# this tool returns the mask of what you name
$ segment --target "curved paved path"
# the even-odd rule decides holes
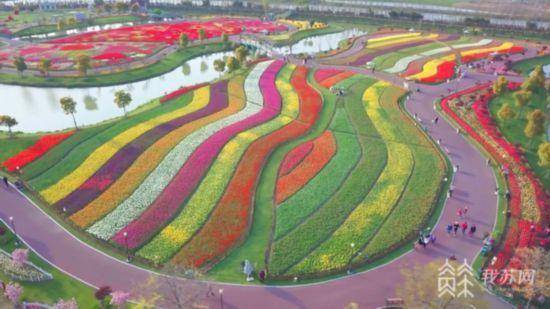
[[[436,116],[432,102],[442,94],[447,94],[449,89],[461,89],[472,86],[478,81],[493,80],[495,76],[480,74],[472,74],[467,78],[438,86],[419,85],[421,92],[412,92],[405,106],[412,113],[416,113],[427,125],[428,133],[435,139],[442,139],[442,146],[450,151],[449,156],[453,165],[457,164],[461,167],[452,180],[456,190],[452,198],[447,201],[439,221],[434,230],[438,240],[436,244],[425,250],[412,251],[383,266],[370,271],[323,283],[308,286],[284,287],[247,286],[220,284],[212,284],[215,292],[219,287],[224,289],[224,308],[342,308],[349,302],[358,302],[362,308],[372,308],[383,305],[385,298],[393,296],[396,285],[401,281],[400,268],[418,263],[423,264],[437,258],[444,258],[454,254],[459,260],[466,259],[471,262],[482,247],[479,237],[483,232],[492,230],[495,221],[497,198],[494,194],[495,178],[480,153],[449,125],[442,118],[438,125],[431,125],[430,120]],[[0,191],[0,200],[2,204],[0,211],[0,219],[6,222],[11,215],[15,218],[17,234],[31,247],[49,262],[66,272],[93,286],[109,285],[117,289],[128,290],[129,287],[144,281],[151,275],[148,271],[128,264],[110,257],[92,248],[75,238],[13,188],[8,190],[3,187]],[[456,219],[456,207],[470,207],[467,220],[478,225],[478,237],[448,237],[444,230],[446,225]],[[402,86],[403,80],[392,75],[353,68],[353,70],[385,80]],[[488,296],[493,308],[503,308],[509,306],[495,297]],[[217,296],[204,300],[211,308],[219,308],[220,302]]]

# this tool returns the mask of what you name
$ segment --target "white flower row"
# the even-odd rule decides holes
[[[237,113],[225,118],[212,123],[194,132],[181,141],[177,146],[172,149],[155,169],[132,194],[132,195],[106,216],[87,229],[88,232],[99,238],[106,240],[111,238],[119,231],[131,222],[136,219],[152,204],[181,168],[193,152],[205,141],[217,132],[224,128],[247,118],[261,110],[261,106],[250,102],[262,102],[262,97],[258,85],[259,79],[263,72],[271,62],[261,62],[250,73],[245,82],[246,97],[250,96],[251,100],[247,100],[244,108]]]
[[[457,49],[474,47],[483,46],[488,44],[493,41],[490,39],[483,39],[474,43],[468,43],[453,45],[450,47],[443,47],[416,54],[399,59],[394,65],[394,66],[390,68],[385,70],[385,72],[394,74],[399,73],[407,69],[407,68],[411,62],[427,57],[446,52],[450,51],[453,49]]]

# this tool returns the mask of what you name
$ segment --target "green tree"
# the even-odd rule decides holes
[[[62,31],[65,26],[65,21],[63,19],[59,19],[57,22],[57,29],[58,31]]]
[[[75,118],[76,108],[76,103],[72,97],[62,97],[60,100],[60,104],[65,114],[69,115],[70,114],[72,116],[75,127],[78,131],[78,128],[77,123]]]
[[[232,72],[240,68],[240,63],[235,57],[231,56],[227,58],[226,62],[226,66],[229,72]]]
[[[115,6],[117,11],[120,12],[124,12],[126,9],[127,11],[128,5],[124,2],[116,2]]]
[[[498,117],[503,120],[514,118],[516,115],[515,111],[507,104],[505,104],[499,109],[498,113]]]
[[[87,55],[78,55],[75,62],[76,63],[76,67],[80,74],[86,77],[88,69],[92,68],[91,67],[91,58]]]
[[[20,56],[18,56],[14,58],[13,64],[17,70],[20,75],[22,75],[23,71],[24,71],[27,69],[27,65],[24,58]]]
[[[544,88],[545,80],[545,75],[543,69],[541,65],[537,65],[534,69],[529,75],[529,79],[531,79],[533,83],[535,88]]]
[[[499,76],[497,80],[494,81],[493,86],[493,91],[496,95],[500,95],[501,94],[505,91],[508,84],[508,83],[507,79],[503,76]]]
[[[528,120],[527,124],[524,130],[525,135],[529,138],[532,139],[537,136],[545,132],[544,124],[545,122],[545,117],[544,113],[540,110],[539,109],[535,109],[534,111],[529,114],[527,118]]]
[[[242,46],[237,47],[234,52],[236,58],[243,66],[246,61],[247,56],[249,55],[249,51],[248,50],[245,46],[241,45]]]
[[[182,33],[179,38],[178,43],[179,43],[179,47],[182,49],[187,47],[189,42],[188,36],[186,34]]]
[[[118,107],[123,109],[125,117],[126,115],[127,117],[126,107],[131,103],[132,99],[131,94],[122,90],[119,90],[115,92],[115,97],[114,101]]]
[[[214,60],[213,64],[216,71],[220,73],[220,77],[225,69],[226,63],[221,59],[216,59],[218,60]]]
[[[52,64],[50,59],[44,58],[40,60],[40,61],[38,64],[38,68],[41,73],[45,76],[48,76],[49,71],[51,70],[51,66]]]
[[[537,153],[538,155],[539,160],[538,164],[542,167],[550,167],[550,142],[544,142],[539,145]]]
[[[202,72],[206,72],[208,69],[208,64],[204,61],[203,60],[200,64],[200,71]]]
[[[205,37],[206,39],[206,34],[204,29],[202,28],[198,30],[198,36],[201,42],[204,41]]]
[[[524,107],[528,104],[532,97],[532,93],[531,91],[521,90],[522,91],[517,91],[514,93],[514,97],[516,105],[520,110],[520,117],[523,110],[523,106]]]
[[[8,127],[9,136],[12,137],[13,137],[12,127],[18,124],[17,120],[14,118],[7,115],[0,115],[0,125]]]
[[[182,72],[184,76],[189,76],[191,72],[191,68],[189,64],[187,62],[182,65]]]
[[[229,39],[228,35],[226,33],[222,33],[221,37],[221,41],[225,44],[227,44]]]

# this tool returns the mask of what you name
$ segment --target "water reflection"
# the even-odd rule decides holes
[[[84,103],[85,109],[89,111],[93,111],[98,109],[97,100],[97,99],[89,95],[85,95],[87,96],[84,96]]]

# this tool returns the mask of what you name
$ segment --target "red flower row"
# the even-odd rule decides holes
[[[69,137],[75,132],[73,131],[57,134],[52,134],[43,136],[35,143],[31,146],[12,157],[8,159],[2,164],[8,171],[12,172],[17,170],[17,168],[22,168],[32,162]]]

